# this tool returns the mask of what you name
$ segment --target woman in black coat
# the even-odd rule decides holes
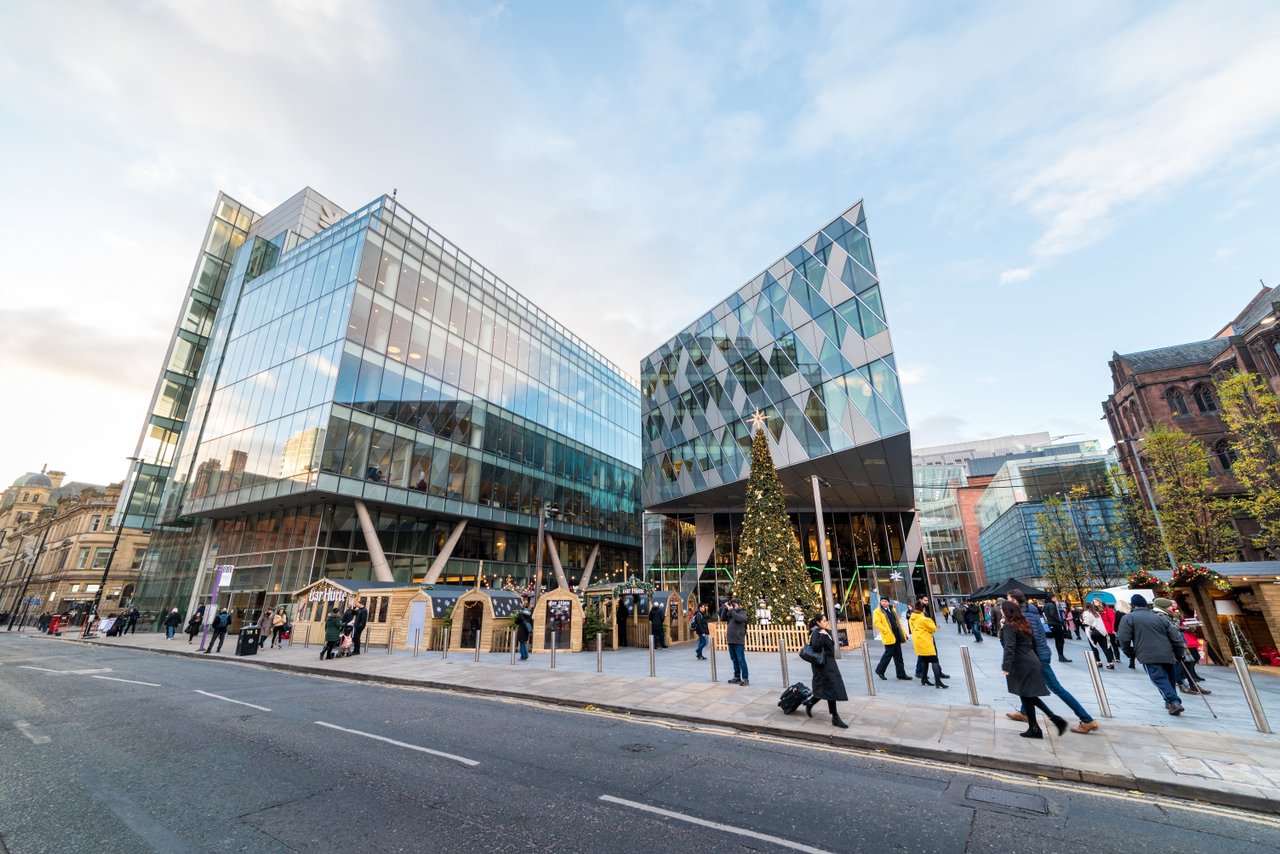
[[[834,656],[835,646],[831,633],[831,626],[825,614],[812,620],[812,630],[809,645],[816,652],[823,654],[823,665],[812,664],[812,694],[804,703],[806,713],[812,718],[812,707],[819,700],[826,700],[831,717],[833,726],[839,728],[848,728],[847,724],[838,716],[836,701],[847,701],[848,697],[841,674]]]
[[[193,641],[195,636],[200,633],[204,620],[204,607],[202,606],[197,609],[188,622],[185,631],[189,638],[188,645]]]
[[[1023,737],[1039,739],[1044,737],[1036,719],[1036,708],[1042,710],[1054,724],[1061,736],[1067,728],[1067,722],[1052,712],[1041,698],[1050,694],[1045,684],[1039,659],[1036,653],[1032,628],[1016,603],[1010,600],[1002,600],[1000,604],[1001,625],[1000,637],[1003,648],[1002,670],[1006,676],[1008,691],[1022,700],[1022,710],[1028,721],[1028,729],[1019,734]]]

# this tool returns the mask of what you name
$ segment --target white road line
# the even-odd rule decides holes
[[[599,800],[659,815],[664,817],[705,827],[726,833],[750,838],[770,843],[778,846],[811,854],[832,854],[827,851],[773,836],[739,828],[683,814],[657,807],[602,794]]]
[[[228,702],[246,706],[266,712],[271,712],[271,709],[259,705],[237,700],[217,694],[196,689],[195,693],[201,694],[209,697],[219,699]]]
[[[16,728],[20,730],[29,740],[38,745],[50,743],[51,738],[36,732],[30,724],[24,720],[19,720],[14,722]]]
[[[321,721],[315,721],[314,723],[321,726],[357,735],[384,742],[392,745],[409,749],[451,760],[470,766],[477,766],[479,762],[464,757],[419,746],[399,741],[375,734],[347,728]]]
[[[92,678],[114,681],[153,687],[162,687],[160,684],[114,677],[99,675],[91,675]]]
[[[18,665],[22,669],[28,669],[53,673],[64,673],[64,671],[44,667],[25,665]]]
[[[112,668],[107,667],[105,668],[96,668],[64,671],[62,672],[75,675],[87,675],[99,673],[105,673],[112,672]]]

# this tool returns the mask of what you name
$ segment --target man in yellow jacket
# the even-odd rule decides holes
[[[876,674],[883,680],[887,678],[885,674],[890,661],[894,662],[897,678],[901,680],[912,680],[906,673],[903,659],[902,648],[905,642],[905,635],[898,615],[890,599],[886,597],[880,599],[880,607],[876,609],[872,620],[874,628],[880,633],[881,640],[885,647],[883,654],[876,668]]]

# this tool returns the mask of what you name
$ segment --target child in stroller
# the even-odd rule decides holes
[[[354,648],[354,643],[352,635],[353,627],[348,625],[343,628],[342,638],[341,636],[337,653],[338,657],[343,657],[352,655]]]

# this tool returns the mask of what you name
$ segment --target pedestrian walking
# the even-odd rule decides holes
[[[1056,648],[1057,658],[1060,663],[1068,663],[1072,661],[1065,656],[1065,643],[1068,631],[1067,624],[1059,604],[1051,592],[1046,597],[1043,612],[1048,628],[1046,635],[1052,638]]]
[[[1087,734],[1098,729],[1098,725],[1094,719],[1072,694],[1063,687],[1054,672],[1051,664],[1052,656],[1041,621],[1041,609],[1033,603],[1020,591],[1012,591],[1009,596],[1020,608],[1032,630],[1035,652],[1040,665],[1042,678],[1049,691],[1060,698],[1079,717],[1079,724],[1070,731],[1081,734]],[[1025,706],[1020,706],[1018,712],[1006,713],[1006,717],[1018,721],[1029,722],[1029,715]],[[1051,601],[1047,607],[1054,606]]]
[[[944,618],[944,622],[950,623],[951,610],[948,604],[944,601],[941,606],[941,613]]]
[[[812,708],[820,700],[826,700],[833,727],[847,729],[848,725],[839,717],[836,702],[848,700],[847,692],[835,656],[835,645],[831,632],[831,625],[825,614],[813,618],[809,645],[812,650],[823,658],[821,664],[810,662],[812,670],[811,695],[804,702],[806,714],[812,718]]]
[[[359,655],[361,650],[361,637],[367,624],[368,612],[362,600],[356,599],[349,607],[342,617],[343,624],[351,629],[350,635],[352,640],[350,646],[350,655]]]
[[[205,655],[213,652],[214,641],[218,643],[218,653],[222,649],[229,626],[230,616],[227,608],[222,608],[209,624],[211,633],[204,649]]]
[[[977,643],[981,643],[983,640],[981,630],[982,611],[977,603],[970,601],[965,608],[965,624],[968,631],[972,633]]]
[[[1116,659],[1116,664],[1120,663],[1121,650],[1119,643],[1118,636],[1127,613],[1124,609],[1117,608],[1115,611],[1115,633],[1113,637],[1114,652]],[[1128,655],[1128,669],[1136,669],[1134,656]]]
[[[883,680],[887,678],[885,673],[891,660],[895,667],[896,677],[901,680],[912,680],[905,670],[902,649],[905,639],[905,634],[898,615],[890,598],[883,597],[873,617],[873,626],[880,634],[881,641],[884,645],[884,651],[875,670],[876,674]]]
[[[1112,654],[1112,660],[1117,663],[1120,661],[1121,651],[1117,633],[1118,629],[1118,619],[1116,607],[1111,603],[1106,603],[1101,610],[1102,623],[1105,630],[1106,639]]]
[[[189,638],[188,645],[192,643],[196,635],[200,633],[204,620],[204,606],[199,606],[188,622],[185,631]]]
[[[720,613],[721,619],[727,622],[726,635],[726,643],[733,666],[734,676],[727,683],[745,686],[749,685],[749,675],[745,652],[745,640],[747,624],[747,616],[738,599],[732,597]]]
[[[1100,669],[1102,665],[1099,650],[1105,655],[1108,669],[1114,669],[1114,660],[1106,632],[1101,610],[1095,602],[1089,602],[1083,613],[1082,619],[1096,665]]]
[[[1175,716],[1181,715],[1184,709],[1172,677],[1172,668],[1187,656],[1185,641],[1172,624],[1165,616],[1153,612],[1141,594],[1134,594],[1130,599],[1131,611],[1121,627],[1119,641],[1124,649],[1131,650],[1134,657],[1143,664],[1149,678],[1160,693],[1169,714]]]
[[[707,660],[703,653],[708,641],[709,629],[706,614],[708,606],[704,603],[699,605],[692,618],[691,628],[698,639],[695,655],[698,660]]]
[[[1036,709],[1043,711],[1061,735],[1067,729],[1067,721],[1051,711],[1042,698],[1049,695],[1035,650],[1033,629],[1015,601],[1006,599],[1000,603],[1001,621],[1000,639],[1003,646],[1002,670],[1005,676],[1008,691],[1021,699],[1022,708],[1027,718],[1028,728],[1020,734],[1023,738],[1042,739],[1043,733],[1037,722]]]
[[[1076,621],[1077,609],[1070,607],[1068,603],[1063,603],[1062,612],[1068,636],[1074,635],[1075,640],[1080,640],[1080,630]]]
[[[519,649],[520,661],[526,661],[529,657],[529,642],[533,633],[533,619],[529,607],[528,600],[524,600],[517,616],[517,623],[516,638]]]
[[[1207,680],[1198,673],[1196,666],[1202,659],[1202,650],[1204,642],[1196,632],[1195,626],[1186,619],[1180,619],[1179,625],[1191,659],[1185,663],[1192,681],[1196,685]]]
[[[1187,640],[1187,634],[1181,631],[1175,603],[1167,597],[1155,598],[1152,604],[1154,611],[1166,618],[1182,637],[1188,651],[1182,660],[1168,668],[1172,680],[1180,690],[1186,693],[1210,694],[1213,692],[1199,685],[1194,669],[1194,661],[1197,657]]]
[[[164,624],[166,631],[166,636],[170,641],[174,638],[177,629],[181,623],[181,617],[177,608],[173,608],[166,617]]]
[[[917,670],[923,686],[936,685],[937,688],[944,689],[950,687],[942,681],[945,676],[941,669],[933,636],[937,630],[937,624],[925,613],[923,601],[918,601],[909,620],[909,625],[914,650],[917,656]],[[928,669],[931,664],[935,682],[929,682]]]
[[[337,606],[333,606],[325,622],[325,644],[320,653],[320,660],[328,660],[334,658],[334,652],[342,638],[343,622]]]
[[[651,605],[649,613],[649,617],[653,639],[653,644],[655,648],[666,649],[667,645],[664,638],[664,628],[666,616],[666,611],[665,607],[654,600]]]
[[[288,618],[283,607],[277,609],[272,616],[272,627],[271,648],[279,648],[282,644],[282,636],[288,623]]]
[[[259,649],[264,648],[268,643],[271,635],[274,615],[271,609],[265,607],[261,612],[257,623],[259,631]]]
[[[136,627],[141,615],[138,608],[134,606],[127,612],[125,624],[120,634],[136,633]]]

